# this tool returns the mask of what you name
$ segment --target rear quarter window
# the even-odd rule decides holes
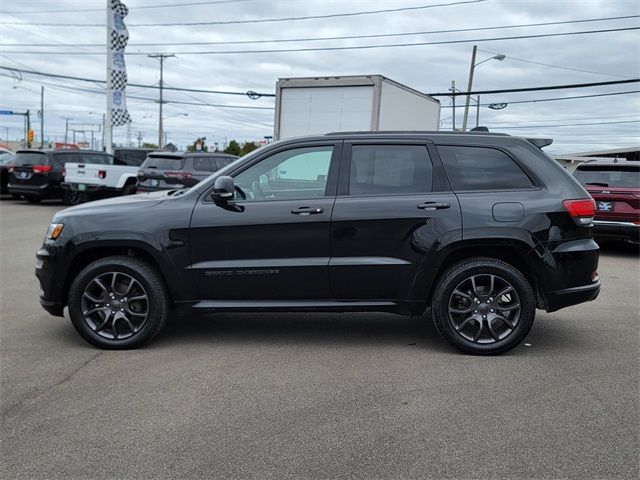
[[[211,172],[215,171],[215,163],[212,157],[194,157],[193,160],[194,169],[197,171],[206,172]]]
[[[437,148],[453,190],[457,191],[474,190],[498,190],[529,189],[534,187],[533,182],[514,160],[498,149],[487,147],[448,146],[438,146]]]
[[[222,169],[224,167],[230,164],[236,160],[236,158],[224,157],[215,157],[215,160],[216,170]]]

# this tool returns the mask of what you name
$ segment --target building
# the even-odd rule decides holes
[[[555,159],[561,163],[566,168],[570,171],[574,171],[578,164],[592,160],[600,160],[617,159],[633,161],[640,161],[640,146],[635,146],[616,149],[597,151],[585,152],[581,152],[570,154],[556,155]]]

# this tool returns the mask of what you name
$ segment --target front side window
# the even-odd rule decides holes
[[[501,151],[494,148],[455,146],[437,146],[438,150],[453,190],[457,191],[472,190],[501,190],[534,188],[533,183],[521,168],[507,155]]]
[[[399,145],[352,146],[349,186],[349,195],[381,195],[422,193],[431,191],[432,185],[432,164],[428,154],[426,146]]]
[[[266,158],[234,177],[234,184],[240,188],[246,197],[246,201],[254,201],[300,199],[307,199],[324,197],[333,150],[333,146],[323,146],[319,147],[304,147],[283,151]],[[236,199],[240,201],[241,197],[237,192]]]

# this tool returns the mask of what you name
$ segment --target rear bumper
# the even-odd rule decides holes
[[[595,237],[625,240],[635,243],[640,242],[640,226],[631,222],[617,221],[594,220],[594,233]]]
[[[50,184],[46,184],[37,186],[13,184],[8,184],[8,192],[12,194],[22,195],[26,197],[47,198],[56,198],[60,196],[62,191],[58,188],[56,188]]]
[[[591,284],[559,290],[547,293],[547,311],[551,312],[566,307],[594,300],[598,297],[601,287],[601,283],[599,280]]]
[[[68,182],[64,182],[61,184],[61,188],[66,191],[71,191],[76,192],[85,193],[91,197],[109,196],[113,196],[118,194],[123,191],[113,187],[109,187],[101,185],[91,184],[85,184]],[[85,187],[80,187],[81,184]]]

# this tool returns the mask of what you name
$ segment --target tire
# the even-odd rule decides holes
[[[455,348],[465,353],[480,355],[498,355],[511,350],[522,342],[532,327],[535,316],[536,297],[533,289],[522,273],[506,262],[491,258],[473,258],[453,265],[442,274],[437,283],[432,304],[432,314],[435,325],[441,336]]]
[[[32,204],[36,204],[40,203],[42,199],[38,197],[28,196],[25,197],[28,203]]]
[[[131,195],[136,193],[137,187],[135,183],[130,183],[126,185],[125,185],[121,193],[121,196]]]
[[[88,197],[86,193],[68,190],[64,190],[63,197],[62,201],[64,205],[78,205],[87,201],[88,201]]]
[[[82,270],[72,283],[68,299],[69,313],[73,325],[78,332],[87,342],[104,349],[127,349],[136,348],[151,340],[163,327],[169,315],[169,295],[163,280],[157,270],[147,263],[138,259],[121,256],[114,256],[95,261]]]

